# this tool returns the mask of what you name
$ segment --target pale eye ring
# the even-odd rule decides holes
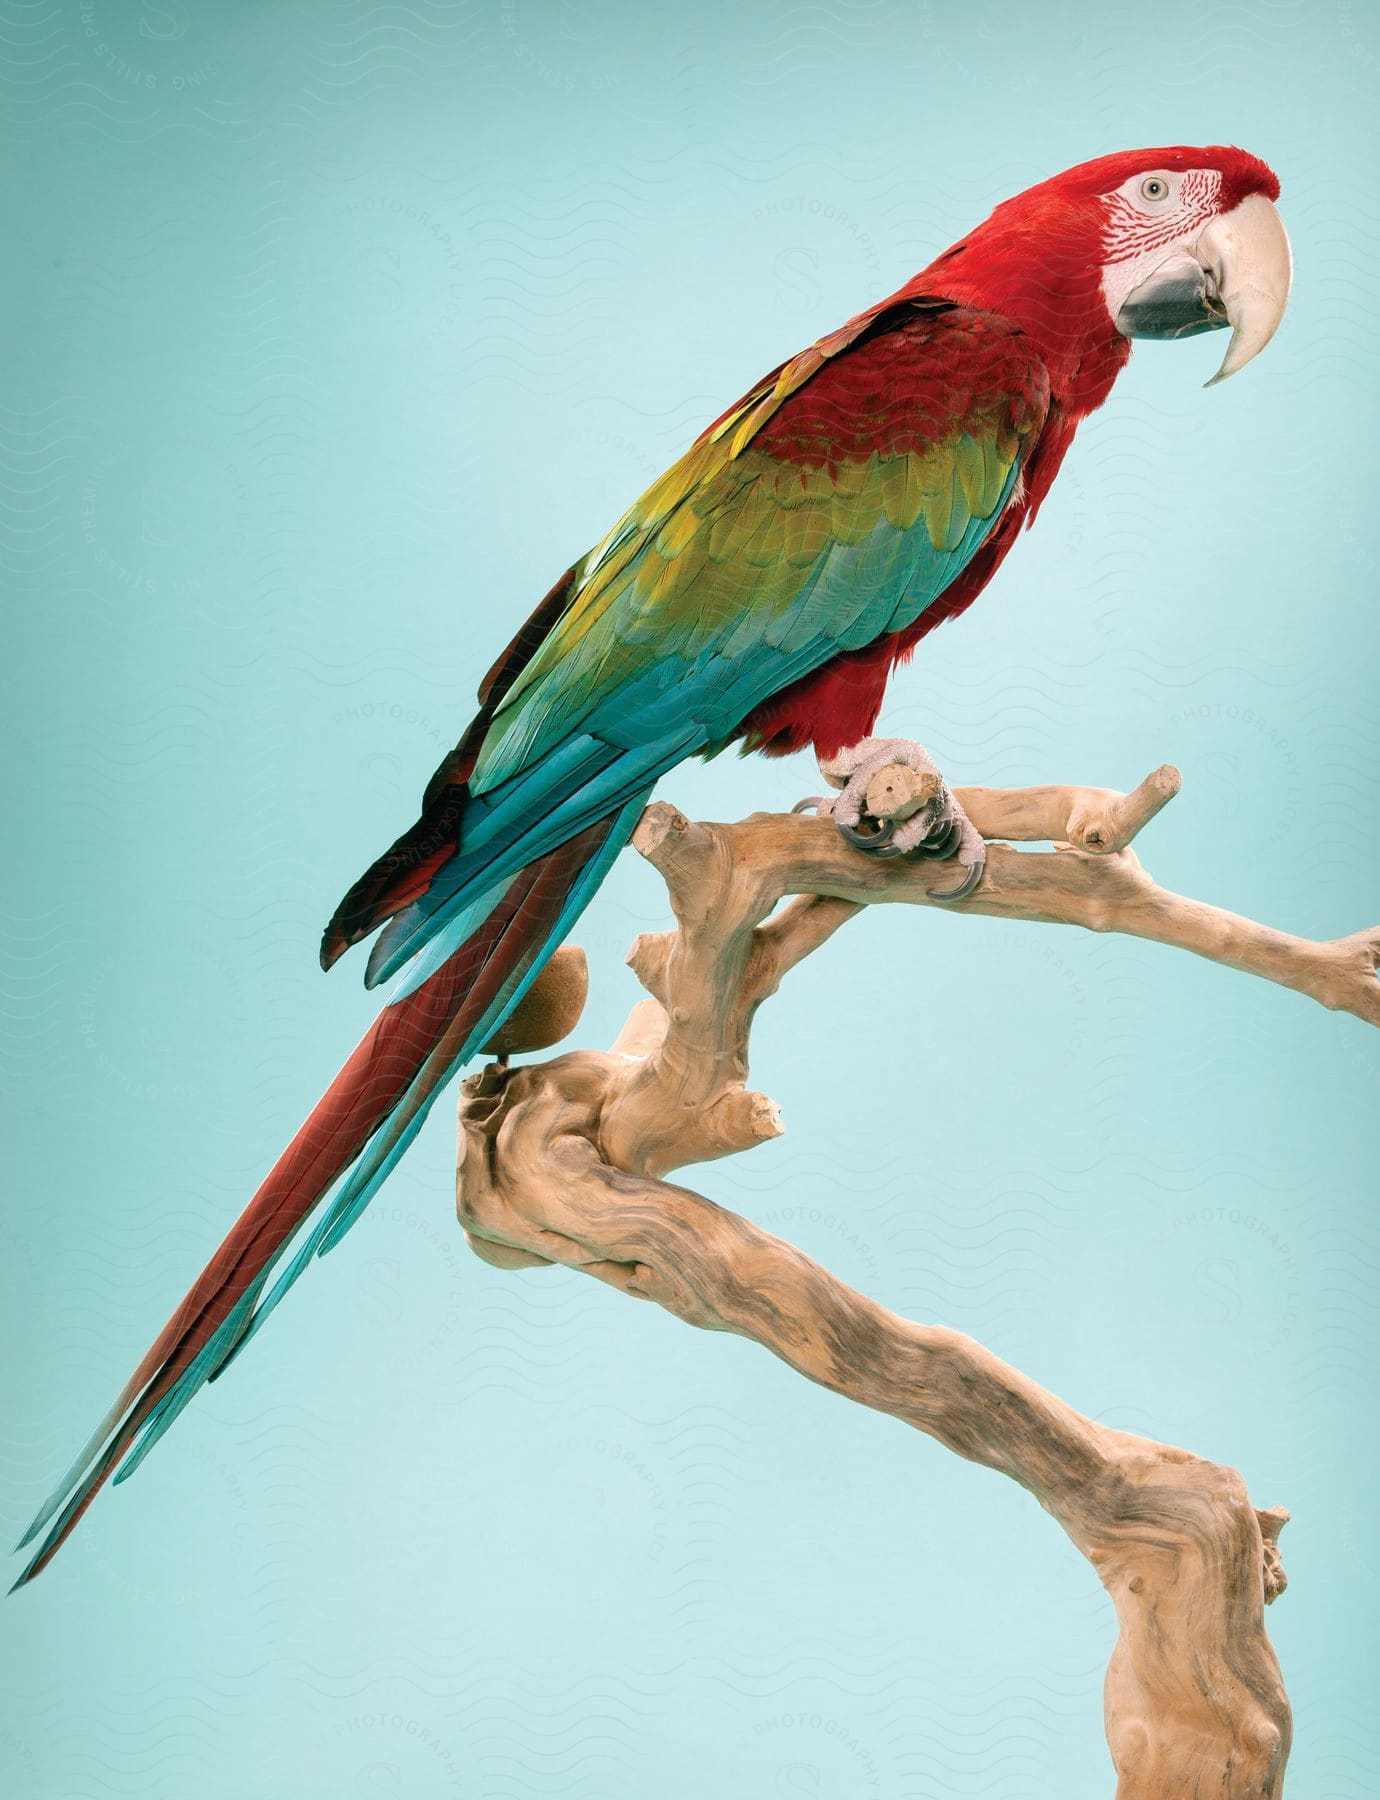
[[[1148,201],[1157,202],[1167,198],[1169,191],[1169,186],[1164,178],[1157,176],[1149,176],[1142,181],[1140,191],[1143,198]]]

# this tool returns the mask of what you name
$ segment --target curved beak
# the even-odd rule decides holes
[[[1246,365],[1269,342],[1285,313],[1292,277],[1292,259],[1286,231],[1273,205],[1258,193],[1241,201],[1233,210],[1210,221],[1191,248],[1176,251],[1127,297],[1116,317],[1117,329],[1126,337],[1172,339],[1230,326],[1233,335],[1220,369],[1205,386],[1213,386]]]

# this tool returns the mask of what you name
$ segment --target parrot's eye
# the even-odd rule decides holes
[[[1140,191],[1142,196],[1145,200],[1154,202],[1166,198],[1169,191],[1168,184],[1163,178],[1155,176],[1149,176],[1142,182]]]

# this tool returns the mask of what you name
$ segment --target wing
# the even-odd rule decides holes
[[[425,947],[408,980],[425,980],[494,883],[647,788],[675,762],[729,742],[760,703],[837,656],[909,626],[961,572],[994,525],[1043,426],[1048,407],[1048,376],[1026,340],[1009,321],[942,301],[909,300],[875,310],[776,371],[705,433],[576,569],[538,643],[487,697],[481,737],[467,736],[465,798],[455,854],[427,871],[424,893],[412,886],[373,950],[367,978],[373,985]]]
[[[788,363],[714,425],[634,507],[580,569],[570,602],[494,710],[470,782],[476,795],[496,789],[579,733],[631,750],[691,725],[703,749],[730,740],[753,707],[833,657],[906,627],[945,590],[983,541],[1009,495],[1047,412],[1046,371],[1017,329],[1005,320],[941,302],[911,301],[871,318],[861,332]]]

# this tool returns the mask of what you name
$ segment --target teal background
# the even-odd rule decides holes
[[[0,515],[8,606],[4,1081],[10,1186],[3,1233],[3,1528],[17,1534],[373,1012],[356,960],[327,981],[314,963],[319,927],[343,887],[403,824],[512,624],[718,409],[775,361],[898,284],[1003,196],[1084,157],[1139,143],[1239,141],[1277,167],[1299,272],[1290,317],[1267,355],[1223,389],[1202,393],[1221,342],[1142,347],[992,591],[897,679],[883,725],[924,738],[956,781],[1132,783],[1164,759],[1182,766],[1185,790],[1140,846],[1160,881],[1306,935],[1341,936],[1378,917],[1374,552],[1377,218],[1373,117],[1380,14],[1352,0],[1025,8],[850,0],[663,8],[612,0],[197,5],[3,0],[5,336]],[[124,1489],[105,1495],[53,1569],[0,1614],[0,1790],[24,1799],[283,1797],[1054,1800],[1111,1792],[1099,1708],[1114,1619],[1094,1575],[1027,1494],[897,1425],[814,1389],[747,1342],[702,1334],[565,1271],[502,1275],[467,1257],[451,1212],[452,1119],[444,1106],[369,1216]],[[1380,1792],[1373,1717],[1377,1043],[1361,1023],[1190,957],[1133,941],[898,910],[864,916],[795,975],[756,1029],[754,1076],[784,1107],[786,1139],[691,1177],[894,1308],[969,1331],[1088,1413],[1240,1466],[1258,1505],[1288,1504],[1288,1592],[1269,1617],[1298,1716],[1291,1794],[1337,1800]],[[667,911],[651,872],[625,858],[583,924],[594,989],[578,1041],[606,1045],[637,993],[621,954]],[[811,763],[718,762],[677,772],[662,792],[705,817],[787,805],[818,784]]]

